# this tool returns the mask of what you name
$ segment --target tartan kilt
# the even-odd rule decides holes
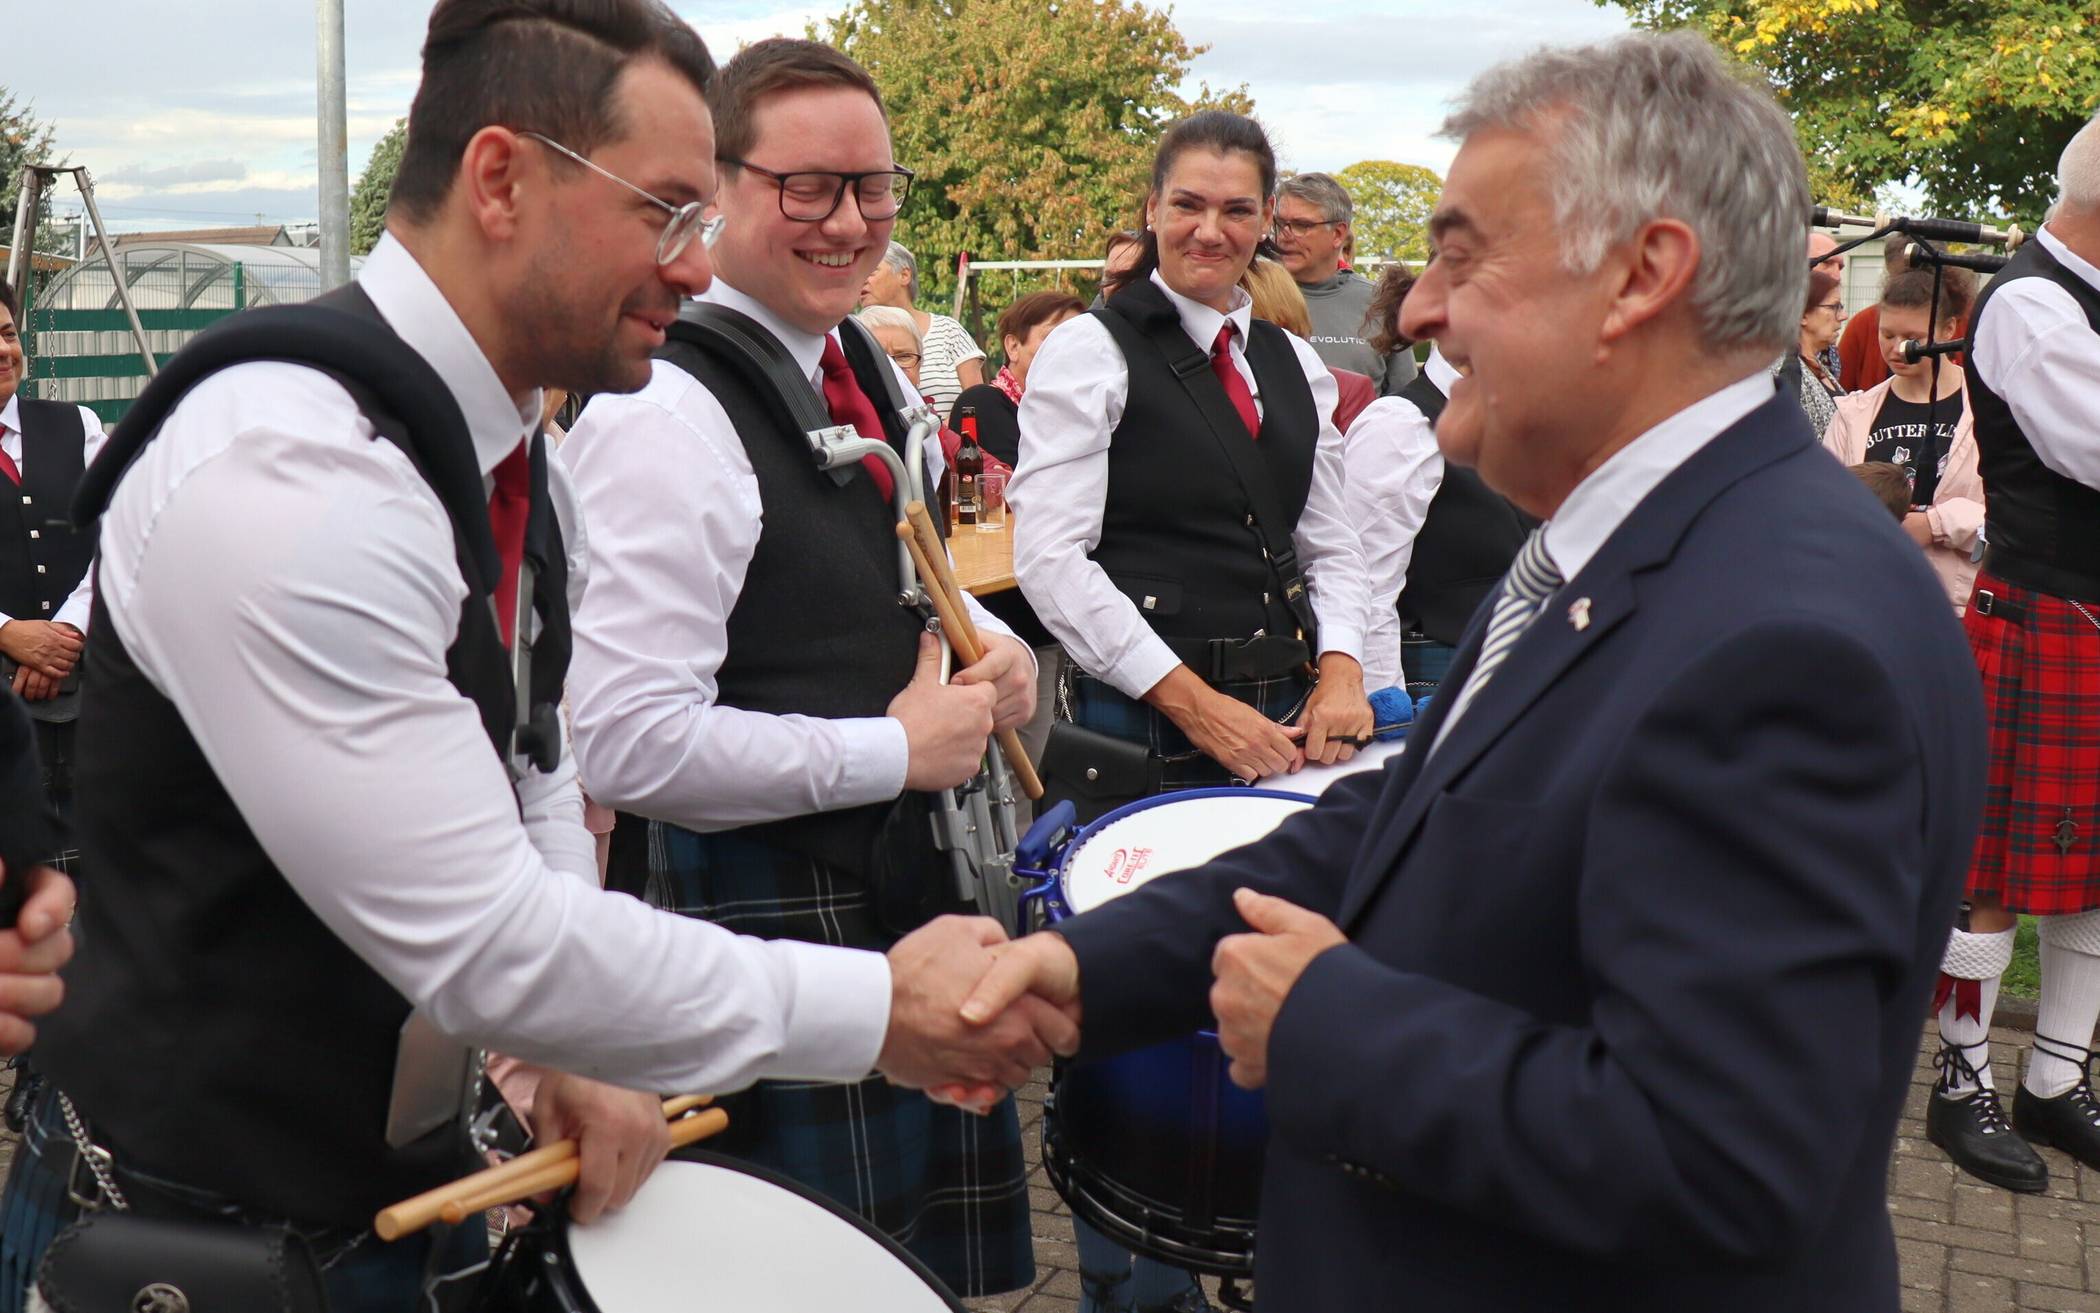
[[[958,1295],[975,1297],[1023,1288],[1033,1283],[1032,1230],[1017,1110],[1010,1096],[983,1119],[942,1105],[876,1077],[854,1083],[766,1081],[717,1102],[730,1113],[729,1129],[701,1146],[774,1169],[850,1208],[912,1252]],[[885,951],[898,937],[880,924],[864,882],[824,863],[730,832],[703,835],[661,822],[649,823],[650,902],[685,915],[712,921],[740,934]]]
[[[1161,762],[1162,792],[1225,786],[1238,781],[1227,769],[1199,751],[1172,720],[1151,706],[1082,671],[1068,659],[1063,670],[1067,685],[1061,705],[1069,707],[1069,721],[1081,727],[1128,742],[1146,745]],[[1271,720],[1287,725],[1297,718],[1311,692],[1314,682],[1305,675],[1291,674],[1261,679],[1210,684],[1215,690],[1256,709]]]
[[[2036,915],[2072,914],[2100,907],[2100,627],[2078,609],[2100,618],[2100,603],[2082,603],[2005,582],[1987,573],[1977,576],[1976,592],[1994,594],[1993,614],[1983,614],[1973,597],[1963,621],[1979,669],[1990,732],[1985,808],[1969,880],[1970,897],[1996,894],[2009,910]]]

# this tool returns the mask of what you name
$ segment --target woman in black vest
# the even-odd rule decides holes
[[[1342,512],[1341,438],[1332,423],[1337,384],[1308,345],[1250,314],[1250,298],[1238,285],[1270,224],[1277,170],[1262,128],[1242,116],[1208,111],[1174,125],[1155,157],[1139,264],[1098,309],[1057,326],[1034,359],[1020,407],[1019,463],[1008,493],[1016,524],[1016,575],[1029,604],[1065,649],[1059,718],[1150,751],[1146,771],[1117,798],[1072,781],[1095,805],[1125,801],[1138,792],[1253,781],[1346,757],[1373,729],[1359,664],[1366,595],[1360,548]],[[1129,1254],[1075,1219],[1082,1273],[1082,1313],[1204,1308],[1202,1293],[1188,1274]],[[1060,753],[1055,729],[1044,772],[1056,783]]]
[[[1205,111],[1170,128],[1156,154],[1139,266],[1103,307],[1058,326],[1035,359],[1020,410],[1020,462],[1009,494],[1016,518],[1016,576],[1032,607],[1068,653],[1063,700],[1074,723],[1149,748],[1157,760],[1153,787],[1191,787],[1289,774],[1310,760],[1344,760],[1373,727],[1359,667],[1366,591],[1360,550],[1342,508],[1341,436],[1331,424],[1337,385],[1309,346],[1249,314],[1249,296],[1237,286],[1270,224],[1276,165],[1262,128],[1240,115]]]

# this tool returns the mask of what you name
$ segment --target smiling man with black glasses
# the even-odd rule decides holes
[[[886,950],[915,925],[960,906],[932,845],[925,795],[973,778],[993,727],[1018,727],[1034,712],[1035,666],[1029,650],[980,610],[989,653],[945,686],[916,614],[898,605],[890,473],[872,462],[842,485],[817,468],[779,393],[746,366],[674,340],[639,393],[593,399],[561,450],[591,525],[592,584],[579,614],[570,699],[581,769],[596,800],[650,821],[656,878],[677,910],[760,938]],[[715,280],[697,299],[738,313],[781,348],[834,418],[925,466],[929,489],[940,471],[937,441],[911,451],[895,399],[918,396],[851,314],[908,198],[912,173],[896,164],[878,89],[859,64],[815,41],[764,40],[727,63],[713,97],[722,222],[711,249]],[[873,1078],[850,1086],[768,1081],[727,1100],[732,1126],[713,1146],[788,1173],[893,1234],[961,1295],[985,1295],[1024,1286],[1034,1274],[1018,1121],[1010,1098],[980,1119]]]

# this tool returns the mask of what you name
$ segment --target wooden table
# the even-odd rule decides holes
[[[965,591],[980,597],[1016,587],[1013,566],[1013,526],[1011,517],[1007,515],[995,531],[975,526],[958,526],[952,529],[948,542],[957,582]]]

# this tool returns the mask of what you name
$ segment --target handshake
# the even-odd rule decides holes
[[[1078,962],[1062,938],[1048,931],[1011,942],[997,921],[983,917],[943,916],[911,933],[888,951],[892,983],[890,1022],[876,1067],[892,1084],[927,1091],[935,1100],[982,1113],[1028,1080],[1032,1071],[1055,1056],[1071,1056],[1079,1046]]]
[[[1079,961],[1064,937],[1051,930],[1010,942],[998,923],[987,918],[950,916],[937,919],[901,940],[888,952],[892,982],[890,1024],[876,1067],[895,1085],[925,1090],[937,1101],[984,1113],[1053,1056],[1072,1056],[1079,1047],[1081,1012]],[[1347,940],[1327,917],[1279,898],[1241,887],[1233,895],[1234,908],[1249,930],[1217,939],[1212,953],[1209,1004],[1233,1082],[1255,1090],[1266,1084],[1270,1031],[1291,989],[1313,959]]]

